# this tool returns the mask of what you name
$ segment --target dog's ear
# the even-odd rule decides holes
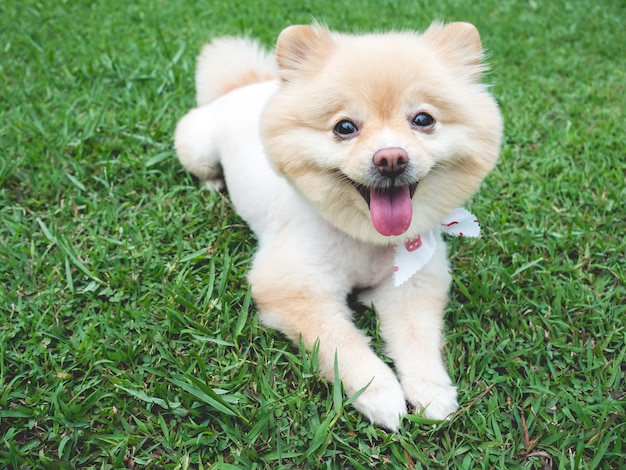
[[[319,70],[333,48],[334,43],[332,33],[326,28],[320,25],[294,25],[284,29],[279,36],[276,47],[276,57],[281,81],[286,82],[291,81],[304,72],[315,72]]]
[[[427,41],[444,56],[449,63],[456,64],[464,68],[472,80],[478,80],[483,71],[487,68],[483,63],[484,55],[479,33],[475,26],[469,23],[463,22],[455,22],[444,25],[434,22],[422,36]]]

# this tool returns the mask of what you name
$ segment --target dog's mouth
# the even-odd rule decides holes
[[[405,185],[391,186],[383,188],[379,187],[369,187],[350,180],[352,184],[362,196],[368,205],[373,226],[381,234],[385,236],[395,236],[403,234],[409,227],[411,223],[413,210],[412,198],[418,186],[417,182]]]

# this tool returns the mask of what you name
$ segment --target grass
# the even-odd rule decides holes
[[[445,1],[427,3],[361,0],[350,2],[220,2],[4,0],[0,6],[0,143],[0,466],[4,468],[222,468],[455,468],[622,469],[626,452],[626,362],[625,211],[626,146],[623,135],[626,88],[625,7],[623,2]],[[480,29],[494,70],[488,76],[506,118],[506,138],[500,162],[470,206],[483,222],[484,236],[479,241],[450,240],[455,279],[447,315],[447,354],[453,380],[458,384],[461,409],[449,422],[429,422],[417,416],[406,417],[398,434],[374,428],[344,402],[339,384],[327,384],[315,378],[316,357],[288,343],[282,336],[259,326],[245,277],[255,241],[223,197],[205,192],[179,166],[171,147],[175,123],[193,104],[193,62],[201,44],[212,36],[247,32],[270,44],[283,26],[314,19],[345,31],[410,27],[422,30],[433,19],[473,21]],[[371,314],[365,310],[356,316],[380,346]]]

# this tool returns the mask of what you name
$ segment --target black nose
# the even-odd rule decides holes
[[[380,175],[389,178],[395,178],[401,175],[406,170],[408,163],[408,154],[404,149],[395,147],[393,148],[384,148],[377,151],[374,155],[373,162]]]

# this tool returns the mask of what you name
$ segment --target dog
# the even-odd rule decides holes
[[[346,34],[334,32],[319,24],[289,26],[279,34],[274,54],[249,38],[221,37],[204,46],[198,59],[196,81],[198,107],[182,117],[175,131],[175,149],[183,166],[214,190],[226,189],[236,210],[258,237],[258,247],[248,277],[261,322],[311,349],[317,347],[320,376],[333,381],[336,367],[346,394],[353,398],[353,406],[377,426],[397,431],[403,414],[416,411],[433,420],[443,420],[458,409],[457,394],[442,358],[443,316],[451,281],[444,237],[445,228],[460,224],[473,232],[475,224],[472,215],[461,210],[496,163],[500,150],[503,124],[498,105],[481,78],[486,69],[479,32],[472,24],[458,22],[448,24],[434,23],[424,32]],[[387,357],[393,361],[395,371],[370,349],[368,337],[353,324],[347,297],[353,292],[377,313]]]

